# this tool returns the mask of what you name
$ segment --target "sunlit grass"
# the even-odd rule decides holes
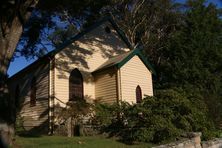
[[[68,138],[70,137],[52,136],[42,136],[38,137],[16,137],[16,144],[18,147],[25,148],[68,148],[73,147],[78,148],[125,148],[129,147],[136,148],[144,148],[151,147],[151,145],[147,143],[140,143],[132,145],[129,145],[125,144],[113,139],[110,139],[102,137],[74,137]]]

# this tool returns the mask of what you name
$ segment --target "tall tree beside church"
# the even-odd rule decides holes
[[[38,0],[25,0],[27,1],[19,0],[5,0],[0,2],[0,124],[7,124],[8,126],[9,127],[0,131],[0,147],[3,147],[12,142],[13,123],[14,117],[13,106],[10,102],[10,100],[6,82],[7,76],[7,71],[9,64],[14,52],[21,35],[23,30],[23,26],[24,24],[29,18],[31,14],[32,9],[35,7],[38,2]]]
[[[9,64],[14,52],[21,35],[23,30],[23,26],[27,21],[31,15],[31,12],[38,2],[38,0],[28,0],[24,1],[16,0],[5,0],[0,2],[0,104],[1,108],[0,119],[8,122],[12,122],[12,118],[13,118],[11,113],[12,109],[10,105],[9,100],[8,91],[6,83],[5,84],[7,77],[7,71]]]
[[[108,11],[112,13],[113,17],[114,17],[121,28],[124,32],[131,43],[135,47],[139,47],[143,49],[145,54],[147,55],[154,65],[159,65],[162,57],[162,51],[165,46],[166,41],[170,38],[172,33],[176,30],[176,26],[180,23],[181,19],[181,14],[179,10],[181,5],[172,0],[117,0],[113,0],[113,3],[105,8],[104,7],[104,11]]]
[[[170,84],[170,86],[182,87],[188,89],[191,94],[193,90],[197,90],[203,98],[206,104],[207,103],[211,113],[211,117],[217,121],[221,120],[220,116],[222,112],[222,96],[221,92],[222,86],[222,31],[222,23],[220,11],[212,4],[206,5],[205,0],[189,0],[186,4],[183,22],[180,27],[178,25],[178,30],[174,33],[168,44],[167,49],[164,53],[166,60],[162,64],[163,79],[162,80],[163,84],[167,84],[168,88]]]

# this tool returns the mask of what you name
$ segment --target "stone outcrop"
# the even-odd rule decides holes
[[[175,142],[167,144],[154,147],[155,148],[222,148],[222,139],[216,139],[208,141],[205,141],[201,142],[201,133],[188,133],[186,137],[187,137],[182,140]]]

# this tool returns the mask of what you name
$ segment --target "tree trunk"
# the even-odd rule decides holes
[[[7,32],[8,33],[4,36],[3,32],[0,35],[0,51],[1,49],[0,56],[0,130],[1,142],[5,145],[11,145],[12,143],[12,136],[14,135],[13,124],[15,120],[15,111],[14,100],[11,100],[10,97],[8,87],[6,82],[7,80],[7,70],[9,66],[10,60],[12,57],[20,37],[22,33],[22,25],[17,17],[16,16],[12,22],[11,26]]]
[[[14,111],[15,111],[14,101],[10,99],[10,97],[8,87],[6,82],[7,80],[7,70],[9,66],[10,60],[12,57],[20,37],[22,33],[22,25],[17,17],[15,17],[11,24],[11,27],[6,30],[5,30],[7,34],[4,35],[1,31],[0,38],[0,50],[1,48],[0,57],[0,109],[0,119],[1,117],[0,128],[1,140],[4,145],[11,145],[12,143],[12,137],[14,133],[13,127],[13,123],[15,120],[15,115]]]
[[[12,144],[12,140],[14,135],[14,125],[16,116],[14,100],[10,98],[10,95],[7,83],[7,71],[12,57],[18,43],[23,30],[23,23],[26,22],[31,15],[31,12],[27,9],[30,7],[35,7],[38,2],[38,0],[28,0],[30,1],[26,1],[23,3],[19,3],[19,1],[15,1],[15,4],[11,7],[7,8],[13,11],[15,13],[7,14],[0,14],[0,147],[7,147],[7,146]],[[23,12],[23,16],[20,15],[21,11]],[[7,13],[7,11],[5,12],[1,10],[1,12]],[[6,1],[5,6],[8,6]],[[24,10],[27,10],[27,12],[24,12]],[[24,20],[21,20],[21,16],[22,18]]]
[[[13,20],[13,21],[9,31],[8,32],[4,37],[2,33],[0,36],[0,50],[1,48],[0,57],[0,73],[2,77],[1,76],[1,81],[6,79],[5,78],[4,76],[6,76],[7,70],[8,69],[10,60],[12,57],[18,42],[22,33],[22,25],[17,17]]]

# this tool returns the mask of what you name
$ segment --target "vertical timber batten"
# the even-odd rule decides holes
[[[50,61],[50,70],[49,74],[50,72],[49,81],[50,88],[49,91],[49,135],[52,135],[53,134],[54,120],[54,103],[55,91],[55,87],[54,89],[55,85],[55,58],[53,57]]]
[[[117,101],[119,104],[119,101],[122,101],[121,86],[121,74],[120,69],[117,68],[117,69],[116,73],[117,71],[116,78],[117,94]]]

